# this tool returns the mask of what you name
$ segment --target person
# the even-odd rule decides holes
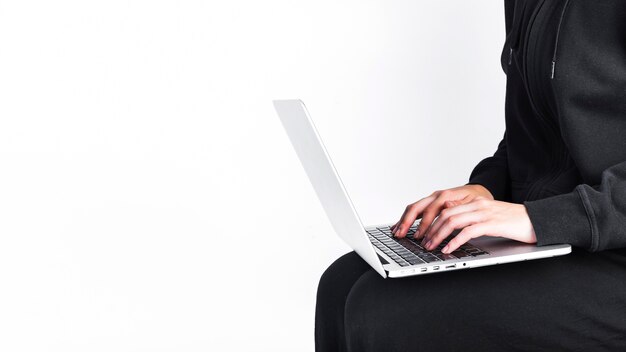
[[[338,259],[323,273],[318,287],[315,322],[316,351],[393,351],[590,350],[626,350],[626,175],[626,0],[504,0],[506,37],[500,62],[506,76],[505,133],[493,156],[484,159],[474,168],[466,185],[436,192],[408,206],[393,228],[395,237],[405,237],[408,227],[421,217],[417,235],[428,249],[434,248],[458,228],[462,230],[443,251],[450,252],[468,240],[480,236],[499,236],[540,246],[566,242],[574,246],[571,254],[559,257],[398,279],[383,279],[353,251]]]

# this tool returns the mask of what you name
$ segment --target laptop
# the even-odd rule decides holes
[[[391,223],[364,227],[357,213],[305,106],[301,100],[274,100],[274,106],[297,154],[336,233],[364,260],[384,278],[395,278],[464,269],[565,255],[571,252],[571,246],[567,244],[560,244],[538,247],[534,244],[527,244],[503,238],[485,236],[470,240],[456,251],[449,254],[441,254],[441,248],[460,231],[456,231],[436,249],[428,251],[421,247],[419,241],[412,239],[419,220],[414,223],[406,237],[402,239],[395,238],[390,231]]]

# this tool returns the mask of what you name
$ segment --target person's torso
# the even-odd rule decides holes
[[[505,106],[506,122],[506,137],[509,170],[511,179],[511,201],[519,203],[525,200],[539,199],[572,191],[583,180],[569,153],[561,135],[551,82],[554,67],[553,60],[557,46],[557,37],[567,0],[519,0],[515,2],[513,15],[501,58],[503,68],[507,74],[507,93]]]

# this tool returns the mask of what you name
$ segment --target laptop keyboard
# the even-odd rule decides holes
[[[413,236],[417,229],[417,224],[414,224],[407,233],[406,237],[401,239],[393,237],[389,226],[367,229],[368,236],[373,245],[401,266],[407,266],[425,263],[441,262],[469,257],[477,257],[487,255],[490,253],[468,243],[463,244],[460,248],[455,251],[448,254],[441,253],[441,249],[455,236],[451,236],[444,240],[438,247],[431,251],[426,250],[420,245],[421,239],[415,240]]]

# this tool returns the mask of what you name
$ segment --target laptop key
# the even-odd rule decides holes
[[[420,263],[424,263],[426,262],[422,260],[416,257],[417,258],[411,259],[408,260],[411,265],[422,264]]]
[[[411,246],[415,246],[414,242],[413,242],[407,238],[400,238],[402,239],[398,239],[397,242],[406,247]]]
[[[464,251],[460,251],[456,250],[458,251],[454,251],[450,254],[452,254],[458,258],[468,257],[472,255],[471,254],[463,252]]]
[[[407,251],[405,252],[399,252],[400,256],[404,259],[414,258],[416,256],[412,253]]]
[[[395,253],[389,249],[385,247],[384,246],[383,251],[384,253],[390,256],[393,255],[395,256]]]
[[[417,249],[411,249],[412,252],[417,255],[424,254],[422,253],[427,253],[427,251],[423,249],[415,248]]]
[[[474,257],[480,256],[487,255],[490,253],[486,252],[482,251],[484,252],[474,253],[470,254]]]
[[[422,248],[407,240],[401,242],[404,247],[410,251],[414,253],[422,253],[426,251]]]
[[[440,259],[435,256],[429,256],[427,257],[421,257],[421,259],[428,263],[440,261],[442,260]]]
[[[413,236],[416,230],[416,225],[415,229],[411,229],[406,237],[401,239],[397,239],[392,236],[389,227],[384,227],[368,230],[370,240],[375,246],[378,249],[399,265],[403,267],[411,265],[436,262],[454,259],[458,258],[451,254],[444,254],[440,251],[447,242],[440,244],[437,249],[430,251],[425,250],[419,243],[420,239],[416,240]],[[471,255],[465,252],[466,256]]]
[[[436,255],[437,257],[445,261],[446,260],[451,260],[456,259],[458,258],[451,254],[445,254],[441,253]]]

